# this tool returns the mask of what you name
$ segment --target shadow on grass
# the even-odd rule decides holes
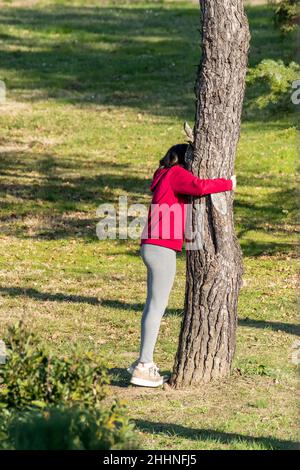
[[[253,203],[244,201],[237,199],[234,201],[235,215],[241,228],[237,234],[240,241],[243,252],[245,256],[258,257],[262,255],[286,254],[294,251],[296,243],[294,239],[298,230],[296,222],[297,193],[295,188],[282,189],[270,192],[261,198],[257,204],[253,199]],[[285,239],[282,241],[260,241],[260,235],[269,235],[274,236],[277,232]],[[241,177],[241,185],[245,184],[251,186],[255,183]],[[253,235],[257,239],[247,239],[249,231]],[[291,236],[291,241],[286,240],[287,236]],[[260,183],[265,186],[265,180]]]
[[[110,369],[109,370],[110,382],[112,386],[120,387],[123,388],[127,388],[129,385],[130,375],[127,370],[126,368],[112,368]],[[129,363],[128,366],[130,365]]]
[[[132,311],[141,314],[144,307],[144,303],[133,303],[109,299],[103,299],[99,300],[97,297],[69,294],[61,293],[53,293],[42,292],[32,288],[12,287],[8,287],[0,286],[0,293],[3,295],[7,295],[11,297],[27,297],[39,301],[48,301],[57,302],[76,303],[94,305],[101,307],[116,309],[126,311]],[[269,329],[275,331],[281,331],[295,335],[300,335],[300,326],[296,324],[292,324],[280,322],[275,322],[246,318],[244,319],[239,319],[239,326],[250,327],[262,329]],[[183,309],[167,309],[165,316],[176,316],[181,317],[183,313]]]
[[[0,218],[1,232],[7,235],[15,235],[21,238],[51,239],[62,239],[79,236],[84,239],[97,240],[96,231],[96,226],[100,219],[96,217],[96,208],[103,203],[110,203],[117,207],[119,195],[129,194],[128,203],[142,202],[150,193],[150,181],[133,174],[130,170],[129,165],[116,164],[107,162],[95,162],[90,175],[80,176],[81,164],[84,168],[85,162],[69,162],[49,154],[38,156],[34,153],[14,152],[1,152],[0,159],[0,172],[7,177],[2,181],[0,191],[2,214]],[[29,226],[33,217],[37,217],[37,225],[34,234],[30,234],[23,219],[26,215],[29,219]],[[92,203],[94,207],[91,218],[91,211],[80,211],[80,204]],[[76,175],[65,178],[63,172],[67,168],[76,168]],[[22,200],[22,204],[13,202],[9,198]],[[103,174],[99,173],[99,165]],[[44,203],[39,205],[38,201]]]
[[[298,336],[300,333],[300,326],[296,324],[292,324],[280,322],[276,322],[260,320],[253,319],[249,318],[239,319],[238,322],[239,326],[250,327],[262,329],[269,329],[275,331],[281,331]],[[141,313],[143,311],[144,305],[143,303],[131,303],[122,301],[107,299],[103,299],[100,304],[106,307],[128,311],[132,311]],[[168,308],[164,316],[166,317],[171,316],[176,316],[181,317],[183,314],[183,309],[170,309]]]
[[[110,171],[106,168],[104,174],[99,174],[99,170],[94,176],[71,176],[67,178],[60,174],[64,167],[64,162],[52,155],[46,154],[38,158],[34,153],[28,154],[24,157],[24,152],[1,152],[0,159],[0,167],[1,173],[8,171],[10,167],[14,169],[15,173],[14,178],[25,178],[33,181],[27,182],[2,182],[0,193],[1,197],[11,196],[23,199],[26,204],[26,201],[39,200],[50,203],[55,203],[55,209],[61,210],[65,209],[76,210],[78,202],[87,202],[94,201],[96,208],[98,203],[109,202],[116,201],[120,191],[125,191],[133,195],[143,196],[148,193],[150,194],[150,185],[149,180],[133,175],[130,171],[124,171],[121,173],[113,173],[115,164],[111,164]],[[95,162],[94,172],[103,163]],[[35,175],[31,177],[30,172],[38,172],[39,178]],[[75,161],[78,174],[80,171],[80,165]],[[10,171],[7,176],[11,176]]]
[[[10,287],[0,287],[0,291],[2,295],[8,295],[11,297],[27,297],[39,301],[65,302],[68,303],[83,303],[93,305],[101,305],[101,302],[95,297],[83,296],[70,294],[58,293],[50,293],[42,292],[32,288]]]
[[[244,256],[250,257],[254,257],[278,255],[290,255],[294,251],[296,244],[293,242],[274,242],[272,241],[264,242],[249,240],[241,240],[241,246]]]
[[[253,328],[264,329],[269,329],[275,331],[280,331],[295,335],[300,337],[300,325],[294,324],[285,323],[281,322],[260,320],[249,318],[239,319],[237,324],[240,326]]]
[[[3,48],[0,55],[1,65],[4,70],[16,72],[16,76],[9,79],[8,84],[10,89],[33,91],[30,100],[50,98],[81,105],[100,104],[118,106],[127,106],[150,111],[155,114],[180,116],[185,118],[193,113],[193,90],[196,68],[200,57],[199,7],[187,5],[179,8],[161,5],[129,8],[114,6],[110,7],[61,5],[56,4],[41,8],[2,7],[0,17],[4,30],[0,36],[7,48]],[[252,35],[250,62],[251,67],[266,58],[290,60],[292,54],[288,39],[281,37],[272,20],[272,8],[265,5],[247,8]]]
[[[15,235],[21,238],[48,239],[63,239],[77,237],[96,241],[96,226],[100,218],[96,219],[96,209],[101,202],[117,204],[119,195],[126,193],[130,198],[130,203],[145,202],[150,193],[148,180],[133,174],[126,165],[117,166],[104,162],[105,173],[86,176],[80,176],[80,163],[61,160],[50,154],[45,154],[38,158],[34,153],[28,153],[25,158],[23,152],[3,152],[0,157],[0,171],[8,177],[1,185],[0,195],[3,199],[2,210],[3,215],[0,217],[1,231],[7,235]],[[238,235],[241,241],[243,251],[246,256],[256,256],[290,252],[294,247],[294,242],[260,242],[258,233],[269,233],[273,235],[275,231],[289,234],[296,230],[295,222],[286,223],[286,213],[290,214],[289,219],[293,220],[295,210],[296,194],[293,188],[271,192],[258,204],[235,199],[235,212],[241,228]],[[94,217],[90,217],[90,212],[80,211],[79,204],[86,204],[94,201]],[[64,168],[76,166],[77,175],[65,178],[63,172]],[[247,240],[247,232],[256,231],[258,240]],[[253,185],[253,180],[247,178],[240,184]],[[35,215],[37,220],[33,234],[31,220]],[[22,218],[27,215],[30,232]],[[15,197],[22,200],[22,205],[14,202]],[[44,205],[37,204],[36,201],[42,201]],[[96,171],[97,161],[92,171]]]
[[[290,450],[299,450],[299,443],[294,441],[277,439],[272,437],[257,437],[234,433],[229,433],[221,431],[217,431],[212,429],[196,429],[186,427],[177,424],[153,422],[140,419],[135,419],[134,421],[138,430],[153,434],[159,434],[187,439],[207,442],[210,441],[216,441],[224,445],[238,444],[240,446],[244,443],[246,449],[252,446],[267,449]]]
[[[126,106],[164,116],[176,116],[186,119],[194,110],[193,88],[196,69],[200,54],[198,25],[199,17],[198,6],[167,7],[159,3],[154,6],[142,8],[85,6],[59,5],[49,5],[40,9],[32,7],[20,8],[7,5],[1,8],[0,21],[5,29],[0,35],[5,45],[0,52],[1,67],[6,71],[16,73],[9,75],[8,86],[11,90],[25,91],[30,100],[50,98],[80,106],[99,104],[118,107]],[[65,217],[65,211],[78,211],[79,203],[87,204],[95,200],[95,207],[102,202],[115,202],[120,192],[127,192],[133,202],[140,202],[149,192],[149,181],[132,174],[129,166],[101,161],[102,175],[97,168],[97,161],[88,176],[80,175],[86,162],[73,161],[69,158],[60,159],[47,153],[40,158],[34,152],[3,152],[0,161],[0,167],[3,174],[14,179],[10,182],[3,181],[0,196],[12,198],[3,203],[2,232],[24,238],[47,239],[62,239],[75,236],[96,241],[95,229],[96,221],[92,216]],[[290,60],[291,50],[289,39],[284,39],[272,25],[272,8],[265,6],[257,6],[248,8],[250,26],[253,32],[250,60],[252,66],[264,58]],[[237,201],[235,205],[238,217],[242,220],[241,238],[250,230],[266,230],[263,224],[268,217],[274,223],[280,223],[282,203],[289,204],[278,191],[278,195],[261,207]],[[244,253],[252,257],[291,249],[276,243],[265,244],[246,240],[243,244]],[[22,222],[23,214],[36,215],[41,218],[41,225],[31,234]],[[279,120],[276,124],[264,122],[264,129],[286,126]],[[63,173],[65,169],[78,173],[65,178]],[[16,198],[23,202],[16,204]]]
[[[31,100],[49,98],[82,105],[100,104],[118,106],[128,106],[139,109],[148,110],[155,114],[170,115],[190,115],[193,110],[193,84],[197,63],[200,55],[198,26],[199,16],[197,8],[166,8],[158,4],[155,8],[104,7],[61,5],[56,5],[42,8],[2,8],[0,16],[1,23],[6,27],[16,28],[20,36],[6,33],[2,38],[9,47],[0,53],[2,68],[22,74],[22,84],[15,78],[9,84],[10,88],[32,90]],[[22,34],[24,27],[34,36]]]

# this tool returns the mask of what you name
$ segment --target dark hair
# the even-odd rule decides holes
[[[185,165],[185,154],[188,147],[188,144],[176,144],[169,149],[165,155],[159,162],[160,167],[169,168],[175,165]]]

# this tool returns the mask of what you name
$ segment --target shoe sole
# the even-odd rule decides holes
[[[131,384],[139,386],[149,387],[154,388],[162,386],[164,382],[163,383],[163,379],[159,382],[155,382],[144,379],[133,377],[132,377],[130,381]]]
[[[133,373],[135,368],[133,367],[129,367],[128,369],[127,367],[127,371],[131,376]],[[170,376],[163,376],[163,384],[168,382],[170,378]]]

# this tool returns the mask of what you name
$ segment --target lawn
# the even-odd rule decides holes
[[[145,268],[139,256],[139,240],[98,240],[96,236],[97,208],[103,202],[117,202],[120,195],[126,195],[129,203],[148,203],[150,199],[149,184],[158,160],[171,144],[184,140],[182,125],[184,120],[193,122],[194,107],[193,86],[199,56],[198,7],[194,1],[42,1],[0,1],[0,77],[7,85],[7,103],[0,106],[0,225],[0,337],[8,324],[23,317],[53,350],[66,354],[74,343],[80,350],[95,349],[104,356],[111,370],[112,393],[128,401],[128,412],[136,424],[144,449],[294,449],[297,441],[296,396],[297,380],[296,369],[291,360],[292,346],[299,333],[296,323],[296,238],[295,116],[289,113],[261,111],[244,115],[236,166],[238,185],[235,200],[236,228],[244,254],[245,274],[239,302],[239,322],[236,355],[231,379],[182,391],[141,389],[127,386],[128,378],[125,368],[137,357],[140,319],[146,290]],[[280,35],[272,24],[272,6],[257,5],[247,8],[252,35],[249,63],[253,67],[265,58],[282,59],[286,65],[293,59],[293,41]],[[178,272],[169,307],[163,320],[156,352],[156,359],[163,372],[172,370],[182,312],[185,280],[185,253],[178,257]]]

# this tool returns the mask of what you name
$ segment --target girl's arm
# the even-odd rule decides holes
[[[190,172],[180,166],[176,165],[170,176],[170,182],[174,192],[182,194],[190,195],[195,196],[201,196],[209,194],[227,191],[234,189],[233,184],[233,180],[231,179],[218,178],[214,179],[201,179],[194,175]]]

